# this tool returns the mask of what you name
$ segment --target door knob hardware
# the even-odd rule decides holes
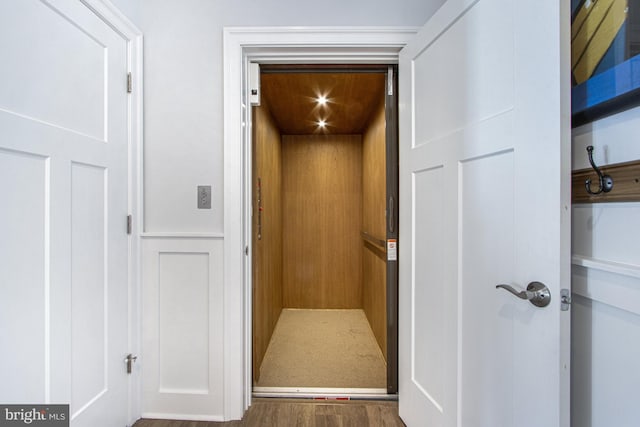
[[[132,367],[133,363],[137,360],[137,356],[131,355],[133,354],[128,354],[124,360],[124,361],[126,364],[127,373],[130,374],[132,373]]]
[[[530,282],[526,290],[521,291],[515,290],[511,285],[501,284],[497,285],[496,288],[501,288],[506,290],[521,299],[530,301],[534,305],[538,307],[546,307],[550,303],[551,295],[547,286],[540,282]]]

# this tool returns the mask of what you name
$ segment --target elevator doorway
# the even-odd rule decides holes
[[[347,66],[261,65],[259,105],[253,106],[252,201],[252,246],[253,390],[256,395],[366,396],[394,395],[397,391],[397,255],[398,211],[397,108],[394,66]]]

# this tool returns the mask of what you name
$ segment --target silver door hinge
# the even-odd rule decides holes
[[[561,311],[568,311],[572,302],[571,293],[572,292],[568,289],[561,289]]]
[[[132,215],[127,215],[127,234],[130,235],[132,234]]]
[[[129,72],[127,74],[127,93],[132,93],[132,74],[133,73]]]
[[[393,67],[389,66],[388,68],[387,81],[387,86],[388,96],[393,96],[394,92],[394,71]]]

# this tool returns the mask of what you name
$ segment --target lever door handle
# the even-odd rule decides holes
[[[529,283],[526,290],[518,291],[511,286],[510,285],[502,284],[497,285],[496,288],[501,288],[506,290],[521,299],[530,301],[534,305],[538,307],[546,307],[550,303],[551,297],[548,287],[542,283],[534,281],[534,282]]]

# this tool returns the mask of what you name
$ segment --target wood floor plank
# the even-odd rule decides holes
[[[299,427],[404,427],[404,422],[399,418],[397,402],[385,401],[359,401],[329,402],[298,399],[254,399],[252,405],[246,413],[241,421],[219,422],[206,422],[159,420],[143,419],[135,423],[133,427],[286,427],[290,426]]]
[[[378,425],[382,427],[403,427],[404,424],[399,417],[397,407],[393,408],[382,406],[372,406],[367,407],[369,418],[373,418],[377,420]]]

